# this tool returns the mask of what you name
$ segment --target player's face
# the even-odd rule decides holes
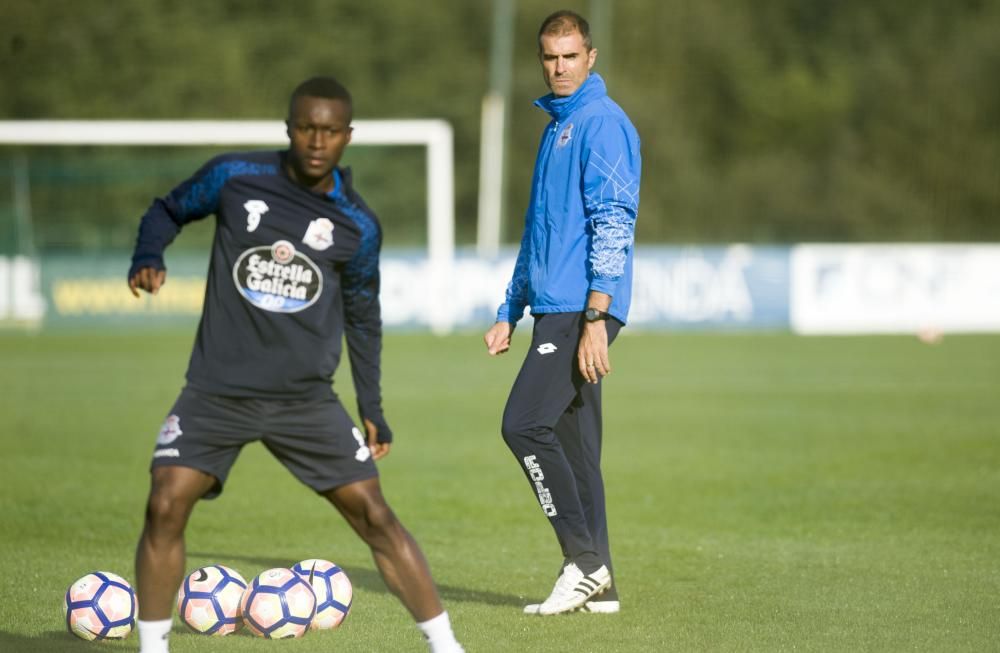
[[[562,97],[572,95],[586,80],[596,59],[597,50],[593,48],[588,51],[584,45],[583,36],[577,31],[563,35],[543,35],[540,39],[540,59],[546,84],[555,96]]]
[[[312,97],[298,97],[292,105],[289,118],[286,123],[290,141],[289,160],[290,173],[296,181],[305,186],[321,191],[333,190],[334,184],[332,172],[339,161],[345,148],[351,140],[351,107],[342,100]]]

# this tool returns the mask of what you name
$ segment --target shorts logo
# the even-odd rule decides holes
[[[352,430],[353,437],[357,440],[359,447],[355,455],[355,459],[360,462],[364,462],[370,458],[371,452],[361,432],[357,427],[353,427]]]
[[[322,251],[328,248],[334,244],[333,237],[334,224],[328,218],[320,218],[311,221],[303,238],[303,242],[314,250]]]
[[[154,451],[153,458],[170,457],[175,458],[180,456],[179,450],[176,448],[168,448],[166,449],[158,449]]]
[[[264,213],[270,210],[265,201],[252,199],[244,203],[243,207],[247,212],[247,231],[251,232],[255,231],[259,224]]]
[[[280,240],[269,246],[259,246],[246,250],[237,260],[233,269],[233,277],[235,285],[244,298],[257,307],[271,312],[294,313],[307,308],[317,301],[322,293],[323,280],[319,269],[314,262],[297,250],[290,241]]]
[[[545,477],[540,466],[536,461],[536,455],[530,455],[523,458],[525,467],[530,479],[534,483],[540,504],[545,514],[550,517],[557,516],[557,511],[553,502],[551,492],[543,483]]]
[[[556,147],[561,148],[565,147],[570,141],[572,137],[572,131],[574,126],[572,123],[568,123],[558,137]]]
[[[538,346],[536,350],[543,355],[549,354],[554,352],[558,349],[554,344],[550,343],[545,343]]]
[[[156,442],[158,446],[166,445],[171,443],[183,434],[183,432],[180,427],[180,417],[171,413],[165,420],[159,432]]]

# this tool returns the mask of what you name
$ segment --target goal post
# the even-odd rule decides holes
[[[0,122],[0,145],[99,146],[212,146],[261,145],[288,146],[285,122],[276,120],[16,120]],[[413,145],[426,147],[427,177],[426,181],[428,262],[430,288],[426,289],[430,298],[444,292],[455,258],[454,174],[453,129],[448,122],[438,119],[403,119],[399,120],[353,120],[352,145]],[[430,302],[429,321],[434,332],[450,332],[452,321],[447,301]]]

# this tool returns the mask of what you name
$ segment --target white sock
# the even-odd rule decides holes
[[[460,645],[454,635],[447,612],[446,611],[429,620],[416,623],[426,637],[431,653],[463,653],[464,649]]]
[[[141,620],[137,621],[139,634],[140,653],[168,653],[168,638],[172,625],[172,619],[164,619],[166,620],[146,621]]]

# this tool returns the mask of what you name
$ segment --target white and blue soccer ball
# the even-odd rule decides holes
[[[349,613],[353,597],[353,587],[346,573],[334,563],[324,559],[306,559],[293,566],[292,570],[310,582],[316,596],[317,602],[316,613],[310,627],[315,630],[333,629],[339,626]]]
[[[106,640],[127,638],[134,628],[137,614],[137,600],[132,586],[122,577],[113,573],[104,571],[96,571],[83,576],[70,585],[65,595],[64,604],[65,619],[68,630],[75,635],[85,640]]]
[[[258,636],[271,639],[297,638],[306,634],[309,629],[316,611],[316,595],[308,581],[290,569],[286,568],[275,568],[264,571],[250,582],[243,596],[241,606],[244,623],[252,633]]]
[[[237,630],[242,626],[241,603],[247,584],[240,573],[228,567],[216,564],[197,569],[186,577],[178,591],[177,610],[183,622],[195,632],[206,635],[221,636],[227,635]]]

